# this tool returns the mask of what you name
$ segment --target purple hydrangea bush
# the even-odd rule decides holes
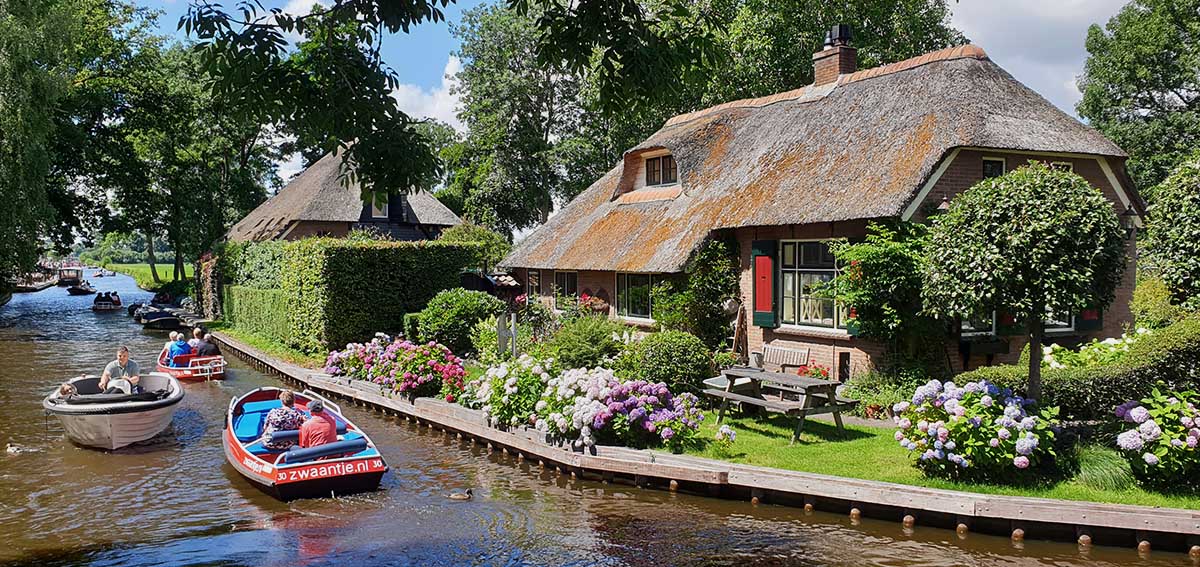
[[[651,446],[661,444],[676,452],[682,451],[684,447],[697,443],[696,435],[705,416],[699,407],[699,399],[691,393],[672,394],[664,382],[653,383],[643,380],[632,380],[627,382],[613,384],[604,409],[597,413],[593,421],[593,430],[614,436],[632,446]]]
[[[446,347],[435,342],[420,344],[378,333],[369,343],[348,343],[344,350],[331,352],[327,357],[324,369],[326,373],[375,383],[392,392],[407,395],[431,395],[441,388],[455,391],[460,390],[465,371],[461,360]]]
[[[932,380],[916,389],[911,401],[894,404],[895,440],[915,457],[915,466],[931,477],[1005,483],[1027,479],[1042,465],[1053,465],[1055,433],[1058,427],[1057,408],[1048,408],[1036,413],[1031,402],[983,380],[960,385]]]
[[[607,403],[611,396],[613,386],[619,382],[611,370],[603,368],[581,369],[568,370],[549,380],[546,388],[535,407],[535,427],[555,439],[572,440],[576,448],[595,445],[593,431],[596,416],[607,408]]]
[[[1170,487],[1191,486],[1200,467],[1200,413],[1196,406],[1200,401],[1195,392],[1165,392],[1156,387],[1146,399],[1127,402],[1115,408],[1114,412],[1127,428],[1116,437],[1117,447],[1129,462],[1136,477],[1145,484],[1157,487]]]

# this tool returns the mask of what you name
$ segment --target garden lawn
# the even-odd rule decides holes
[[[209,329],[221,332],[233,338],[262,351],[271,356],[302,367],[313,369],[320,369],[324,367],[325,357],[321,355],[310,355],[298,350],[291,348],[273,340],[265,338],[255,334],[236,329],[221,321],[216,321],[207,325]]]
[[[156,264],[157,272],[162,282],[154,283],[149,264],[109,264],[104,268],[134,277],[138,286],[146,291],[158,291],[164,286],[172,282],[171,277],[173,270],[173,264]],[[190,288],[190,281],[194,274],[194,267],[190,264],[185,264],[185,271]]]
[[[1013,487],[982,484],[960,483],[924,477],[912,464],[908,452],[894,441],[894,429],[850,426],[840,435],[832,423],[810,419],[806,420],[804,433],[795,446],[788,446],[795,420],[773,414],[765,418],[737,418],[724,420],[736,431],[737,439],[727,456],[718,456],[711,446],[687,450],[689,454],[738,463],[798,471],[968,492],[1191,509],[1200,509],[1200,495],[1171,495],[1149,491],[1136,486],[1118,490],[1093,487],[1074,479],[1050,485],[1030,487]],[[709,412],[699,434],[699,439],[712,440],[717,430],[716,412]]]

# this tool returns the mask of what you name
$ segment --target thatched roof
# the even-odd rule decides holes
[[[989,60],[981,48],[963,45],[902,62],[842,76],[836,83],[731,103],[675,117],[643,143],[625,153],[625,159],[520,243],[501,265],[512,267],[653,272],[679,272],[695,249],[713,229],[814,223],[897,216],[904,210],[941,159],[955,147],[1054,151],[1124,158],[1127,154],[1100,134],[1061,111]],[[644,152],[667,148],[677,160],[682,193],[664,195],[661,187],[628,192]],[[651,189],[659,194],[637,195]]]
[[[337,154],[329,153],[302,172],[270,199],[262,204],[233,226],[228,235],[229,240],[265,240],[280,237],[294,221],[358,222],[364,209],[357,182],[344,187],[339,179],[341,159]],[[400,198],[408,211],[408,219],[416,225],[452,226],[462,223],[459,218],[428,192],[420,191],[392,197],[393,202]]]

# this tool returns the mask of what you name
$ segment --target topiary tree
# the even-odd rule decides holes
[[[1172,303],[1193,310],[1200,309],[1200,153],[1173,170],[1169,177],[1155,189],[1155,201],[1150,211],[1148,227],[1148,249],[1171,296]]]
[[[959,317],[1001,309],[1027,323],[1031,352],[1040,354],[1046,314],[1104,307],[1111,303],[1124,269],[1123,232],[1112,204],[1096,189],[1075,173],[1056,170],[1034,161],[1003,176],[982,181],[955,198],[948,212],[934,219],[928,249],[928,261],[923,274],[924,308],[936,315]],[[1030,356],[1028,398],[1037,399],[1041,396],[1041,356]]]
[[[485,274],[507,256],[512,247],[509,241],[502,235],[485,227],[467,222],[449,228],[442,232],[438,239],[443,241],[454,242],[477,242],[483,244],[479,255],[478,266]]]
[[[640,341],[631,344],[621,355],[616,363],[618,373],[627,379],[642,379],[653,383],[664,382],[674,392],[690,391],[697,392],[702,389],[702,381],[713,374],[713,355],[698,337],[683,331],[666,330],[649,335]]]

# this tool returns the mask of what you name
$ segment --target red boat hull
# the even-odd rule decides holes
[[[276,464],[277,455],[259,456],[245,447],[254,443],[245,443],[237,438],[234,417],[238,408],[246,403],[275,399],[280,391],[275,388],[259,388],[230,403],[222,434],[224,451],[228,462],[257,488],[274,497],[286,501],[303,498],[325,497],[378,490],[383,475],[389,469],[372,444],[370,455],[345,457],[292,464]],[[307,407],[308,399],[304,394],[296,394],[296,408],[301,409]],[[348,430],[359,434],[363,433],[347,421]],[[335,413],[338,418],[345,421],[343,417]]]
[[[180,357],[185,365],[181,366],[169,366],[167,358],[168,352],[165,348],[160,354],[157,363],[157,370],[170,375],[181,381],[200,382],[210,380],[223,380],[225,376],[225,369],[227,364],[223,356],[205,357],[195,357],[188,355]]]

